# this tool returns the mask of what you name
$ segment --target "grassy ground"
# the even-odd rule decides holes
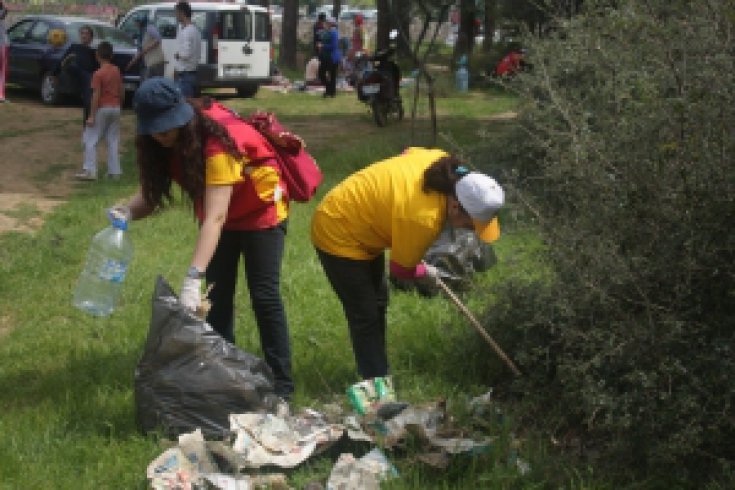
[[[46,489],[145,488],[145,466],[166,447],[164,441],[139,434],[134,418],[133,375],[147,331],[154,280],[160,273],[178,288],[192,251],[196,226],[186,206],[178,205],[160,215],[132,224],[129,232],[135,245],[135,258],[125,282],[121,307],[108,319],[95,319],[75,310],[69,302],[92,234],[107,225],[103,209],[134,191],[136,184],[131,149],[126,147],[124,159],[125,178],[120,182],[102,182],[79,190],[68,203],[56,209],[36,235],[9,233],[0,238],[0,488]],[[323,274],[308,239],[309,219],[317,200],[293,206],[283,270],[283,289],[292,336],[297,389],[294,406],[317,406],[324,401],[344,400],[344,390],[357,379],[342,311]],[[493,373],[479,371],[462,354],[465,345],[480,341],[451,303],[440,298],[428,300],[406,293],[393,295],[389,315],[389,353],[399,397],[412,403],[445,397],[460,418],[465,400],[488,390]],[[383,129],[376,128],[353,94],[327,100],[303,94],[282,94],[263,91],[253,100],[230,99],[227,103],[243,111],[259,108],[277,111],[282,120],[305,137],[326,175],[320,196],[346,175],[374,160],[394,154],[408,144],[427,144],[427,121],[418,122],[412,134],[409,121]],[[543,478],[535,472],[522,477],[510,460],[511,417],[493,417],[485,431],[498,439],[489,454],[455,462],[445,473],[426,469],[407,456],[391,455],[402,476],[385,488],[467,488],[536,487]],[[438,101],[443,146],[470,144],[478,138],[477,131],[496,128],[487,117],[513,108],[513,100],[500,94],[475,93]],[[495,281],[502,281],[509,267],[532,269],[533,249],[525,245],[528,237],[515,226],[508,212],[503,237],[495,248],[501,264],[480,278],[475,292],[464,298],[470,309],[481,310]],[[244,292],[239,295],[236,337],[241,349],[260,354],[259,342]],[[326,480],[332,465],[331,459],[313,461],[290,476],[295,488],[312,479]],[[534,457],[544,446],[528,441],[521,451],[534,468]]]

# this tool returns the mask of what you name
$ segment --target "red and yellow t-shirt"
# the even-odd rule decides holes
[[[288,201],[280,175],[278,164],[274,159],[266,157],[273,154],[267,141],[252,127],[244,123],[235,125],[228,125],[228,130],[234,139],[236,131],[238,145],[243,152],[242,142],[247,140],[249,148],[246,154],[253,155],[254,160],[245,156],[240,159],[234,157],[227,152],[220,139],[212,136],[207,139],[204,146],[205,160],[205,182],[206,186],[227,185],[233,186],[227,217],[223,229],[250,231],[271,228],[288,217]],[[195,211],[199,220],[203,222],[205,215],[202,202],[196,202]],[[172,169],[173,180],[180,182],[180,174],[175,163]]]

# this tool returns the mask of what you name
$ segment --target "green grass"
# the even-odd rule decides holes
[[[121,307],[109,318],[97,320],[72,308],[71,297],[91,236],[107,224],[103,209],[136,190],[131,148],[126,148],[123,161],[125,173],[123,180],[79,187],[67,204],[57,207],[37,234],[6,233],[0,236],[0,457],[0,489],[61,489],[144,488],[146,465],[167,446],[158,437],[141,435],[136,428],[132,377],[147,333],[154,280],[160,273],[178,289],[193,248],[197,228],[186,206],[176,205],[164,213],[132,224],[129,232],[135,247],[135,257],[124,286]],[[318,198],[307,204],[293,204],[283,267],[283,291],[292,335],[296,407],[313,406],[336,398],[345,404],[344,389],[358,380],[340,304],[327,283],[308,239],[308,225]],[[450,302],[439,298],[428,300],[406,293],[392,295],[389,313],[389,354],[399,398],[416,403],[444,397],[459,414],[469,396],[485,393],[493,376],[506,374],[498,362],[496,374],[477,370],[461,354],[465,346],[480,339]],[[312,137],[306,140],[326,175],[319,196],[351,172],[410,144],[425,144],[427,123],[422,120],[412,143],[408,122],[378,130],[354,95],[327,100],[299,93],[287,95],[263,91],[253,100],[230,99],[227,103],[244,112],[257,108],[273,110],[295,131]],[[411,456],[391,455],[402,476],[384,488],[490,488],[543,486],[543,477],[535,471],[523,478],[509,461],[512,416],[491,420],[484,432],[498,438],[489,454],[457,459],[446,472],[436,472],[418,464]],[[486,116],[513,108],[513,100],[500,94],[472,93],[466,96],[439,100],[441,131],[460,146],[474,142]],[[480,311],[494,282],[503,280],[505,259],[512,257],[514,270],[533,270],[534,253],[514,253],[513,248],[528,237],[527,232],[515,231],[510,217],[496,249],[501,264],[479,279],[481,286],[464,298],[471,309]],[[260,355],[259,342],[245,292],[238,292],[236,342],[243,349]],[[314,479],[326,480],[332,465],[330,460],[316,459],[291,474],[294,487]],[[529,441],[521,450],[521,457],[536,468],[535,453],[542,456],[546,445]],[[584,488],[574,473],[567,478],[573,488]],[[322,133],[314,130],[315,123],[326,128]]]

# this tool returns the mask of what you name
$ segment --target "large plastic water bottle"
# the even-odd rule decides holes
[[[111,216],[111,225],[95,235],[88,252],[86,263],[75,290],[73,302],[76,307],[95,316],[106,316],[112,313],[116,306],[127,270],[133,255],[133,246],[127,233],[127,220]]]

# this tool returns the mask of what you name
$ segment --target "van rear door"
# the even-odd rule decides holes
[[[268,16],[266,12],[252,12],[244,7],[242,10],[217,11],[217,21],[213,30],[213,46],[216,42],[217,77],[221,79],[254,79],[267,77],[269,73],[270,57],[270,36],[263,35],[263,28],[258,26],[258,22],[262,22],[261,13],[268,22]]]
[[[272,31],[269,12],[265,11],[253,11],[253,17],[254,33],[251,45],[253,52],[253,60],[254,72],[252,76],[258,78],[266,78],[270,77]]]

